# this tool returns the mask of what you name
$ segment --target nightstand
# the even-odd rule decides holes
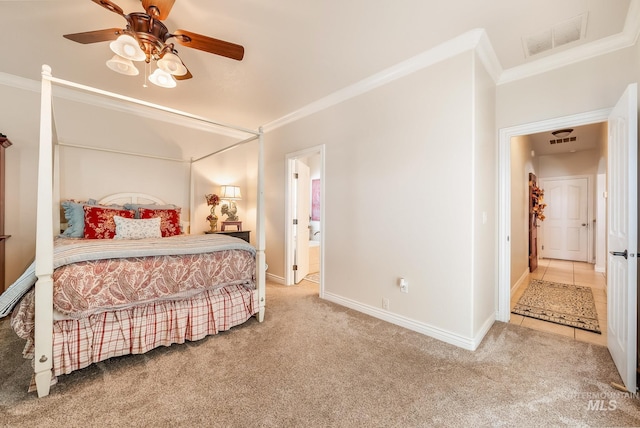
[[[217,232],[213,232],[214,233],[227,235],[239,238],[244,240],[249,243],[250,243],[250,231],[215,231]],[[206,231],[205,233],[212,233],[212,232]]]

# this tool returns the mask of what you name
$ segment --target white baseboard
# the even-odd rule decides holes
[[[595,266],[594,264],[594,271],[600,273],[605,273],[606,271],[605,266],[596,264]]]
[[[482,328],[476,336],[472,338],[461,336],[433,326],[378,308],[368,305],[334,294],[325,292],[324,299],[340,305],[347,307],[374,317],[408,329],[459,347],[468,350],[473,351],[477,348],[484,337],[495,320],[493,314],[485,322]]]
[[[528,267],[523,273],[521,276],[511,288],[511,294],[513,294],[526,280],[530,272]]]
[[[274,282],[281,285],[285,285],[285,281],[284,277],[277,276],[273,274],[267,273],[266,276],[266,278],[270,280],[272,282]]]
[[[481,328],[475,336],[473,340],[474,347],[469,350],[475,351],[481,343],[485,336],[496,321],[495,312],[486,319]]]

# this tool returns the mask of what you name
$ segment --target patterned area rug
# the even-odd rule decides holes
[[[601,334],[593,294],[590,287],[571,285],[533,279],[513,309],[512,313],[590,331]]]

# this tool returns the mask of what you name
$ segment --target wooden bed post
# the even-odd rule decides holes
[[[265,215],[264,200],[264,140],[262,126],[259,130],[258,168],[258,174],[257,211],[257,246],[256,275],[258,291],[258,301],[260,309],[257,318],[259,322],[263,322],[265,313],[266,295],[266,286],[265,282],[266,274],[265,243],[265,223],[264,219]]]
[[[38,279],[35,286],[35,351],[34,362],[35,380],[39,398],[48,395],[52,376],[53,306],[53,215],[53,155],[52,145],[53,141],[52,122],[52,83],[47,77],[51,77],[51,68],[43,64],[42,71],[40,138],[39,145],[38,187],[37,196],[36,255],[35,272]]]

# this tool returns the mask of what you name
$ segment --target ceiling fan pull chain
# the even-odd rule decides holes
[[[146,88],[147,88],[148,71],[149,63],[147,62],[145,62],[144,67],[145,72],[144,75],[144,80],[143,87]]]

